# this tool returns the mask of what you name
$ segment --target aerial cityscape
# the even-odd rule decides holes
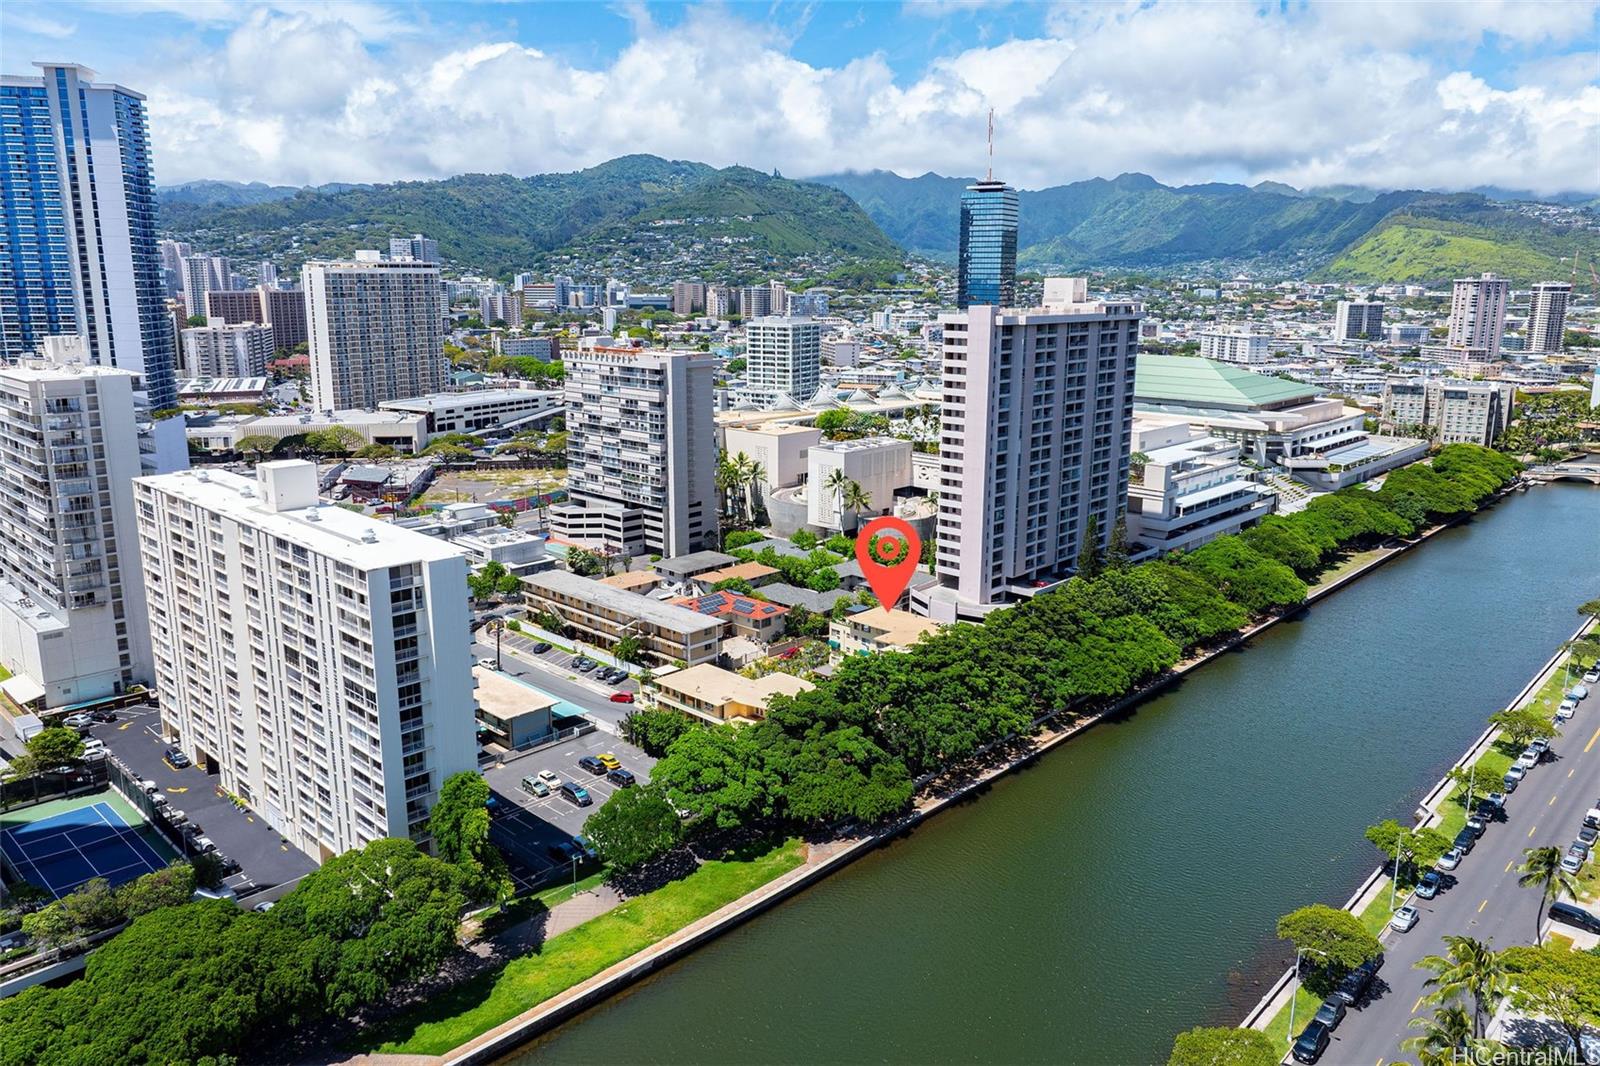
[[[1600,1064],[1600,1],[1284,5],[953,0],[600,4],[487,0],[14,0],[0,8],[0,1064],[1062,1063],[1113,1066]]]

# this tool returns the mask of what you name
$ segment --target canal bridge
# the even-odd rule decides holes
[[[1579,480],[1600,485],[1600,462],[1585,462],[1541,465],[1527,468],[1522,475],[1529,480],[1543,482],[1562,480]]]

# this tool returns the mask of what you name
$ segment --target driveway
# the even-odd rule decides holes
[[[1490,942],[1495,949],[1533,944],[1542,909],[1539,891],[1518,886],[1516,868],[1523,860],[1524,848],[1557,845],[1564,851],[1576,836],[1586,811],[1600,801],[1600,696],[1592,695],[1581,703],[1575,719],[1565,723],[1546,760],[1532,770],[1508,798],[1501,819],[1491,823],[1458,869],[1446,875],[1445,886],[1434,900],[1410,899],[1422,911],[1419,923],[1406,935],[1387,930],[1382,938],[1386,960],[1374,983],[1372,998],[1350,1013],[1336,1031],[1324,1060],[1333,1063],[1381,1064],[1408,1060],[1399,1043],[1414,1034],[1409,1021],[1432,1010],[1421,1002],[1428,973],[1415,967],[1420,958],[1443,952],[1442,936],[1463,935]],[[1571,937],[1574,929],[1556,925],[1553,929]]]
[[[159,734],[160,716],[152,706],[119,711],[117,723],[95,723],[90,733],[104,741],[113,756],[139,778],[154,781],[173,807],[183,811],[223,853],[241,864],[242,871],[226,880],[241,896],[271,889],[270,898],[278,898],[290,883],[317,868],[311,859],[287,843],[259,817],[242,810],[218,790],[216,779],[194,766],[175,771],[162,760],[166,747]]]

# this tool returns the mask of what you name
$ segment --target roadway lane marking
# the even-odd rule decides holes
[[[1504,872],[1510,872],[1515,861],[1514,859],[1508,861]]]
[[[1600,727],[1597,727],[1596,731],[1584,749],[1584,753],[1588,753],[1594,746],[1597,739],[1600,739]]]
[[[1530,828],[1528,835],[1531,838],[1534,834],[1536,830],[1536,826]]]
[[[1551,799],[1547,805],[1552,807],[1556,799],[1556,795],[1552,795]]]
[[[1480,903],[1480,907],[1478,909],[1478,913],[1482,913],[1485,908],[1487,904],[1487,898]]]
[[[1419,996],[1417,1000],[1414,1004],[1411,1013],[1414,1015],[1417,1011],[1425,998],[1426,998],[1426,994]]]
[[[1569,770],[1569,776],[1568,774],[1569,780],[1575,773],[1575,767]]]

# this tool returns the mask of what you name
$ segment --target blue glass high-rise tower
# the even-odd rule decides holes
[[[84,337],[91,362],[140,372],[152,409],[176,407],[175,340],[165,312],[150,145],[143,96],[120,86],[90,82],[95,72],[74,64],[38,64],[43,76],[0,76],[0,361],[12,362],[38,351],[45,336],[72,333]]]
[[[1015,301],[1018,218],[1018,195],[1015,189],[991,177],[967,187],[961,196],[957,307],[963,310],[972,305],[1013,306]]]

